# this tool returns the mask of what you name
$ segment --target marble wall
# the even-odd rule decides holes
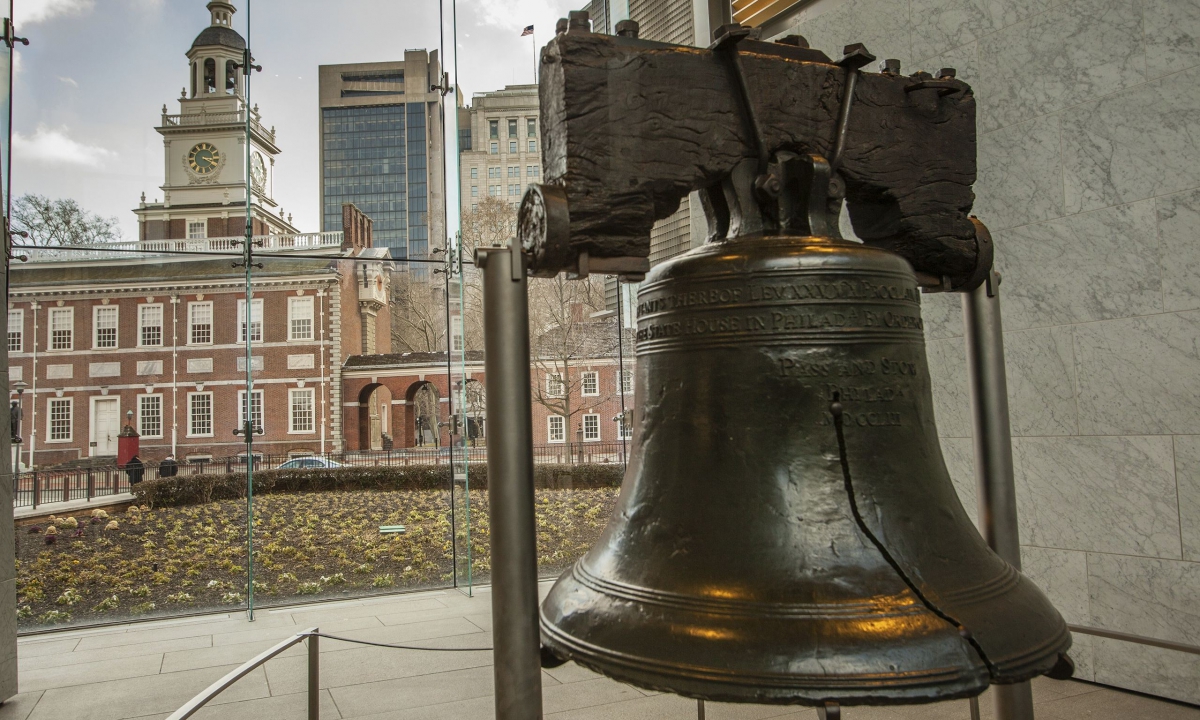
[[[977,214],[994,232],[1000,271],[1024,570],[1047,591],[1069,622],[1200,645],[1200,0],[846,0],[792,30],[835,58],[849,42],[862,42],[881,58],[899,58],[908,72],[952,67],[975,88],[979,111]],[[924,309],[938,423],[946,459],[968,512],[976,514],[961,312],[958,297],[927,296]],[[1200,704],[1200,658],[1167,650],[1077,635],[1073,655],[1082,678]]]

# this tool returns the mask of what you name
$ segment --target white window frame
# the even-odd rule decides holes
[[[211,391],[204,391],[200,392],[187,392],[187,418],[186,437],[214,437],[215,414],[214,401],[214,393]],[[208,401],[208,422],[209,430],[207,433],[201,432],[194,432],[196,426],[194,413],[195,407],[194,400],[201,397],[207,397]]]
[[[264,314],[264,301],[260,298],[251,299],[249,326],[251,337],[251,342],[262,342],[264,330],[263,318]],[[246,342],[246,299],[239,299],[237,303],[238,340],[241,344]]]
[[[509,153],[518,153],[517,146],[518,140],[509,140]]]
[[[479,195],[479,189],[477,185],[472,185],[470,195],[473,198],[477,198]]]
[[[632,368],[620,368],[618,376],[618,381],[620,385],[620,394],[632,394],[634,389],[634,373]]]
[[[585,371],[581,373],[581,396],[594,397],[600,395],[600,384],[598,371]],[[588,388],[590,379],[593,389],[589,392]]]
[[[527,117],[526,120],[527,137],[536,137],[536,118]]]
[[[154,303],[150,304],[138,304],[138,312],[137,347],[162,347],[164,343],[164,333],[165,329],[164,320],[164,308],[162,303]],[[156,326],[146,323],[146,313],[153,310],[157,310],[158,314],[158,343],[149,343],[145,342],[145,331]]]
[[[507,193],[509,197],[520,195],[521,187],[519,183],[511,183],[507,185]]]
[[[559,372],[548,372],[546,375],[546,393],[548,397],[564,397],[566,394],[566,384],[563,379],[563,373]],[[558,392],[554,392],[557,385]]]
[[[49,397],[47,403],[47,443],[68,443],[72,441],[73,437],[73,397],[57,398],[59,397]],[[55,406],[66,407],[67,434],[66,437],[55,437],[54,429],[55,425],[55,417],[54,410]]]
[[[212,345],[214,341],[214,334],[215,328],[214,324],[213,301],[196,301],[188,303],[188,330],[187,345],[196,346],[203,346]],[[196,322],[196,311],[202,308],[207,308],[208,316],[208,340],[196,342],[196,329],[198,325]]]
[[[492,140],[490,143],[489,153],[494,155],[498,154],[498,142]]]
[[[150,393],[138,395],[137,418],[138,433],[144,438],[160,439],[164,437],[163,432],[164,423],[163,406],[163,395],[160,393]],[[150,399],[156,399],[158,403],[158,433],[154,434],[147,432],[145,425],[145,419],[147,416],[145,403],[144,401]]]
[[[258,425],[253,428],[255,431],[262,430],[265,432],[265,416],[264,412],[265,402],[264,390],[258,389],[252,391],[253,393],[251,412],[252,420],[258,420]],[[238,420],[237,429],[240,431],[245,425],[245,390],[240,390],[237,395],[238,415]]]
[[[537,139],[529,139],[528,142],[528,148],[527,152],[533,153],[537,151]]]
[[[561,415],[549,415],[547,418],[547,444],[560,444],[565,443],[566,433],[565,417]],[[558,427],[558,439],[555,439],[555,427],[556,423]]]
[[[24,309],[10,309],[8,315],[7,348],[10,353],[18,353],[23,352],[24,328]],[[14,345],[14,338],[16,341]]]
[[[74,330],[74,307],[53,307],[49,309],[48,327],[49,325],[48,346],[48,352],[65,352],[73,350]],[[67,341],[65,347],[57,347],[56,333],[65,331],[56,328],[55,317],[65,317],[67,321],[66,337]]]
[[[120,321],[119,306],[113,305],[95,305],[93,308],[93,349],[115,349],[119,347],[119,337]],[[113,332],[111,345],[100,345],[100,315],[109,315],[110,311],[115,320],[112,327],[107,329],[111,329]]]
[[[207,239],[207,221],[201,221],[188,221],[187,226],[187,239]]]
[[[601,435],[600,416],[597,414],[583,414],[581,423],[583,438],[584,442],[597,442],[601,440]],[[589,424],[594,425],[594,434],[589,432]]]
[[[632,423],[626,424],[625,419],[627,415],[632,415],[632,410],[627,410],[626,414],[622,415],[618,415],[618,439],[632,439]]]
[[[479,173],[479,167],[471,167],[470,170],[470,179],[478,179]]]
[[[292,342],[303,341],[315,341],[316,302],[314,296],[303,296],[288,298],[288,341]],[[306,336],[296,333],[296,322],[306,320],[308,321],[308,332]],[[302,312],[298,309],[307,305],[307,311]]]
[[[540,170],[539,166],[535,165],[527,165],[527,177],[533,177],[535,178],[540,176]]]
[[[507,177],[512,178],[520,178],[520,165],[516,166],[508,166],[508,172]]]
[[[304,434],[308,435],[316,433],[316,403],[315,388],[290,388],[288,394],[289,434]],[[304,395],[309,398],[309,406],[308,410],[309,416],[309,429],[297,429],[297,422],[299,418],[296,412],[296,398]]]

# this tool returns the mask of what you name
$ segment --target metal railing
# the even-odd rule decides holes
[[[125,241],[85,245],[55,246],[33,248],[25,247],[20,250],[31,262],[61,262],[116,259],[142,257],[147,254],[189,252],[240,253],[240,243],[244,241],[243,236],[227,237]],[[339,249],[343,242],[343,231],[327,232],[260,235],[253,238],[256,243],[255,252],[282,252],[319,249]]]
[[[245,126],[246,116],[244,111],[212,113],[201,110],[200,112],[184,114],[162,114],[162,127],[208,126],[221,124],[238,125]],[[267,129],[262,126],[257,113],[251,112],[251,124],[254,130],[274,141],[275,131],[274,127]]]
[[[294,635],[264,651],[216,681],[169,716],[166,720],[184,720],[191,717],[215,697],[241,679],[265,663],[298,643],[308,640],[308,685],[307,689],[308,709],[307,717],[311,720],[319,720],[320,709],[319,666],[319,628],[313,627]]]

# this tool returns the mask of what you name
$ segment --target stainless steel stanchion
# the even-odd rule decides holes
[[[533,477],[532,426],[527,288],[524,258],[519,251],[509,248],[478,249],[475,264],[483,269],[486,390],[491,430],[487,459],[491,535],[492,601],[495,695],[496,720],[541,720],[542,710]]]
[[[990,547],[1001,557],[1019,570],[1021,562],[1004,354],[999,291],[1000,275],[993,270],[979,287],[962,296],[965,341],[973,422],[975,471],[978,488],[978,505],[981,530]],[[997,720],[1034,720],[1031,685],[1024,683],[992,686]]]

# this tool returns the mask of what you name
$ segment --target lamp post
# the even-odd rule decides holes
[[[12,467],[14,475],[18,475],[20,471],[20,465],[21,423],[23,417],[22,396],[27,384],[23,381],[19,380],[12,384],[12,389],[17,393],[17,399],[10,408],[10,425],[12,449]]]

